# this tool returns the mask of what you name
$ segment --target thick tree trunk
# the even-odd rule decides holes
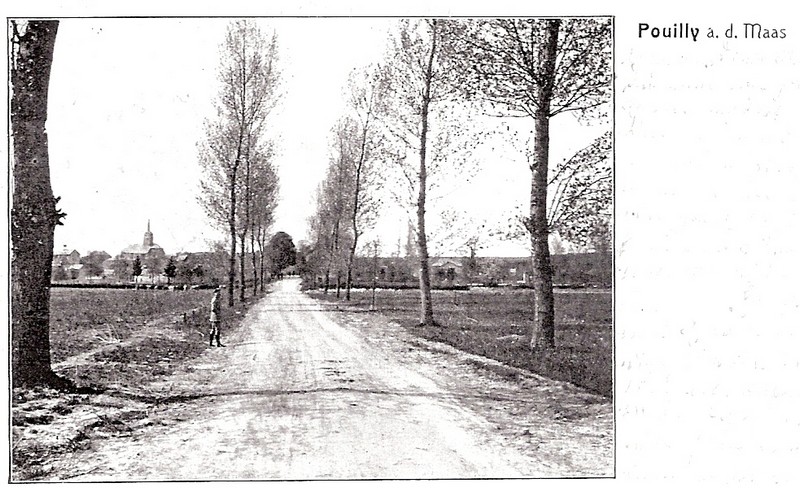
[[[420,320],[420,325],[435,325],[432,302],[429,261],[429,257],[425,232],[425,210],[424,206],[418,206],[417,213],[419,230],[418,237],[418,242],[420,269],[420,274],[419,278],[421,299]],[[424,201],[424,190],[420,190],[420,200]]]
[[[539,51],[540,83],[537,88],[538,107],[535,115],[534,158],[532,169],[530,212],[532,230],[531,235],[533,256],[534,322],[531,337],[531,349],[551,348],[555,346],[554,305],[551,262],[548,244],[549,229],[547,219],[547,183],[549,156],[549,134],[550,106],[554,81],[558,36],[560,20],[548,20],[544,39]]]
[[[53,256],[54,230],[60,219],[50,181],[48,146],[46,130],[48,88],[58,21],[29,21],[23,33],[13,33],[11,64],[11,114],[13,185],[11,221],[12,260],[11,265],[11,374],[13,387],[43,385],[63,388],[70,383],[56,376],[51,370],[49,329],[50,274]],[[11,20],[14,30],[18,25]]]

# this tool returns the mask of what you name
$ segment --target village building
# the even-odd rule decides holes
[[[182,252],[175,255],[174,262],[177,268],[177,272],[176,281],[184,283],[206,282],[216,284],[224,282],[227,276],[226,272],[228,259],[227,253],[209,252]]]
[[[160,259],[165,258],[166,254],[163,248],[157,244],[155,244],[153,234],[150,230],[150,221],[148,220],[146,233],[144,233],[143,244],[132,244],[121,251],[119,258],[129,261],[134,261],[138,256],[141,261],[143,261],[148,258],[153,259]]]
[[[54,253],[52,264],[53,267],[60,267],[78,264],[80,264],[81,257],[79,252],[76,250],[69,250],[65,245],[63,249],[60,253]]]
[[[76,250],[70,250],[65,246],[60,253],[54,253],[52,263],[51,276],[54,281],[72,279],[76,279],[80,276],[83,266],[80,253]]]
[[[108,278],[115,277],[120,278],[131,273],[133,262],[138,258],[142,267],[142,274],[134,279],[138,282],[158,283],[162,281],[166,282],[166,277],[162,276],[163,268],[167,261],[167,257],[163,248],[154,242],[154,236],[150,228],[150,221],[148,220],[146,230],[141,244],[132,244],[123,249],[116,258],[103,261],[103,276]]]
[[[450,284],[452,285],[464,281],[465,278],[460,258],[435,258],[430,261],[430,266],[431,272],[434,278],[435,282],[442,284]]]

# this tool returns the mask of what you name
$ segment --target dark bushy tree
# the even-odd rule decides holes
[[[132,273],[133,277],[137,277],[141,275],[142,273],[142,264],[140,258],[137,256],[133,262],[132,269]]]
[[[296,249],[291,236],[284,232],[277,232],[270,241],[269,246],[269,253],[271,260],[271,270],[273,274],[277,275],[281,274],[284,269],[288,267],[296,264]]]
[[[132,275],[131,272],[131,267],[127,261],[123,259],[115,259],[111,266],[114,272],[114,276],[121,281],[126,281],[130,279]]]
[[[172,279],[176,276],[177,272],[177,268],[174,262],[174,258],[169,258],[168,262],[165,267],[163,272],[168,279],[168,283],[170,283]]]

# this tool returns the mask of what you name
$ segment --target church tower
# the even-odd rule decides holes
[[[153,246],[153,235],[151,231],[150,230],[150,220],[148,219],[147,227],[147,231],[144,234],[143,246],[146,248],[149,248]]]

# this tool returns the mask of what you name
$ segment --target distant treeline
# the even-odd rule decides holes
[[[551,256],[551,263],[554,272],[553,281],[555,286],[567,287],[593,286],[611,288],[613,279],[613,266],[611,253],[577,253],[575,254],[560,254]]]
[[[447,290],[463,290],[478,286],[489,287],[530,287],[532,282],[532,264],[530,258],[485,257],[473,258],[455,257],[451,258],[437,258],[432,266],[432,289]],[[579,288],[584,287],[611,288],[613,279],[612,253],[577,253],[553,255],[552,260],[554,288]],[[413,271],[418,265],[414,259],[402,258],[378,258],[377,262],[371,258],[360,258],[355,261],[354,281],[352,286],[356,288],[372,288],[375,275],[375,287],[387,289],[414,289],[419,287],[419,280]],[[320,287],[324,284],[323,276],[308,273],[303,275],[305,288]],[[330,287],[336,289],[335,281],[331,281]]]

